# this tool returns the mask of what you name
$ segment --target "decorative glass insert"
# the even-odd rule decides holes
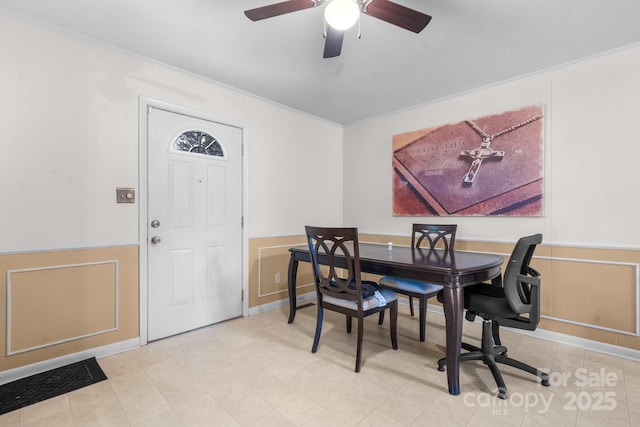
[[[208,133],[200,131],[188,131],[181,134],[176,140],[173,145],[174,150],[211,156],[224,157],[224,152],[222,147],[216,139]]]

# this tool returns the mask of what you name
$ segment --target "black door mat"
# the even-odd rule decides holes
[[[22,408],[26,406],[70,392],[107,379],[95,358],[91,358],[15,381],[0,386],[0,415]]]

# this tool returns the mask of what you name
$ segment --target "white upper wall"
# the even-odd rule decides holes
[[[545,216],[541,218],[505,217],[450,217],[442,220],[460,224],[460,238],[512,241],[524,233],[543,232],[547,243],[589,244],[638,247],[640,238],[637,160],[640,156],[638,128],[640,116],[640,50],[637,46],[435,103],[349,125],[343,131],[342,127],[197,77],[58,30],[0,13],[0,127],[2,131],[0,165],[4,184],[0,188],[3,204],[0,226],[0,252],[10,252],[138,243],[138,205],[115,204],[115,187],[138,187],[138,97],[144,96],[199,111],[217,119],[245,126],[248,145],[248,237],[300,235],[305,224],[356,225],[364,232],[406,235],[412,222],[433,220],[428,217],[393,217],[391,202],[391,136],[541,102],[545,107]],[[319,172],[309,169],[311,164],[322,165]]]
[[[250,237],[302,234],[305,223],[342,223],[342,127],[197,77],[56,29],[0,13],[0,121],[2,154],[0,158],[2,211],[0,225],[0,252],[11,252],[127,244],[138,242],[138,211],[140,200],[134,205],[116,204],[115,187],[139,187],[138,104],[140,95],[200,112],[221,121],[245,127],[249,163],[248,182],[249,217],[245,223]],[[324,165],[321,176],[308,168],[311,161]],[[316,209],[316,200],[332,200],[331,204]]]
[[[427,105],[351,124],[345,128],[344,169],[345,185],[344,222],[359,226],[360,232],[373,232],[394,235],[409,235],[412,222],[442,222],[459,224],[459,237],[466,239],[483,239],[497,241],[512,241],[525,234],[542,231],[545,243],[629,247],[640,247],[640,196],[640,162],[640,45],[585,61]],[[545,164],[544,217],[394,217],[392,211],[392,136],[398,134],[506,111],[523,106],[541,103],[545,106]]]

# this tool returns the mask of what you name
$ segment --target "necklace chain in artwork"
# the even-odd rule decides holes
[[[490,146],[492,140],[497,137],[504,135],[539,119],[544,115],[537,115],[524,121],[502,130],[492,135],[488,134],[475,123],[471,120],[467,120],[467,123],[482,137],[483,141],[479,147],[472,150],[462,150],[460,155],[471,158],[472,162],[467,172],[463,178],[464,185],[472,185],[484,159],[491,158],[497,158],[502,159],[506,155],[504,151],[493,150]]]
[[[490,141],[497,137],[505,134],[515,130],[530,123],[539,119],[543,117],[542,115],[537,115],[517,124],[503,130],[495,134],[491,135],[488,134],[483,130],[474,122],[471,120],[467,120],[467,122],[479,135],[483,137],[483,140],[488,140]]]

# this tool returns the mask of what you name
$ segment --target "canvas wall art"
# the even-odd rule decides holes
[[[393,214],[399,216],[465,216],[469,215],[516,216],[543,216],[543,180],[544,170],[543,105],[528,106],[506,112],[465,120],[436,127],[409,132],[393,136]]]

